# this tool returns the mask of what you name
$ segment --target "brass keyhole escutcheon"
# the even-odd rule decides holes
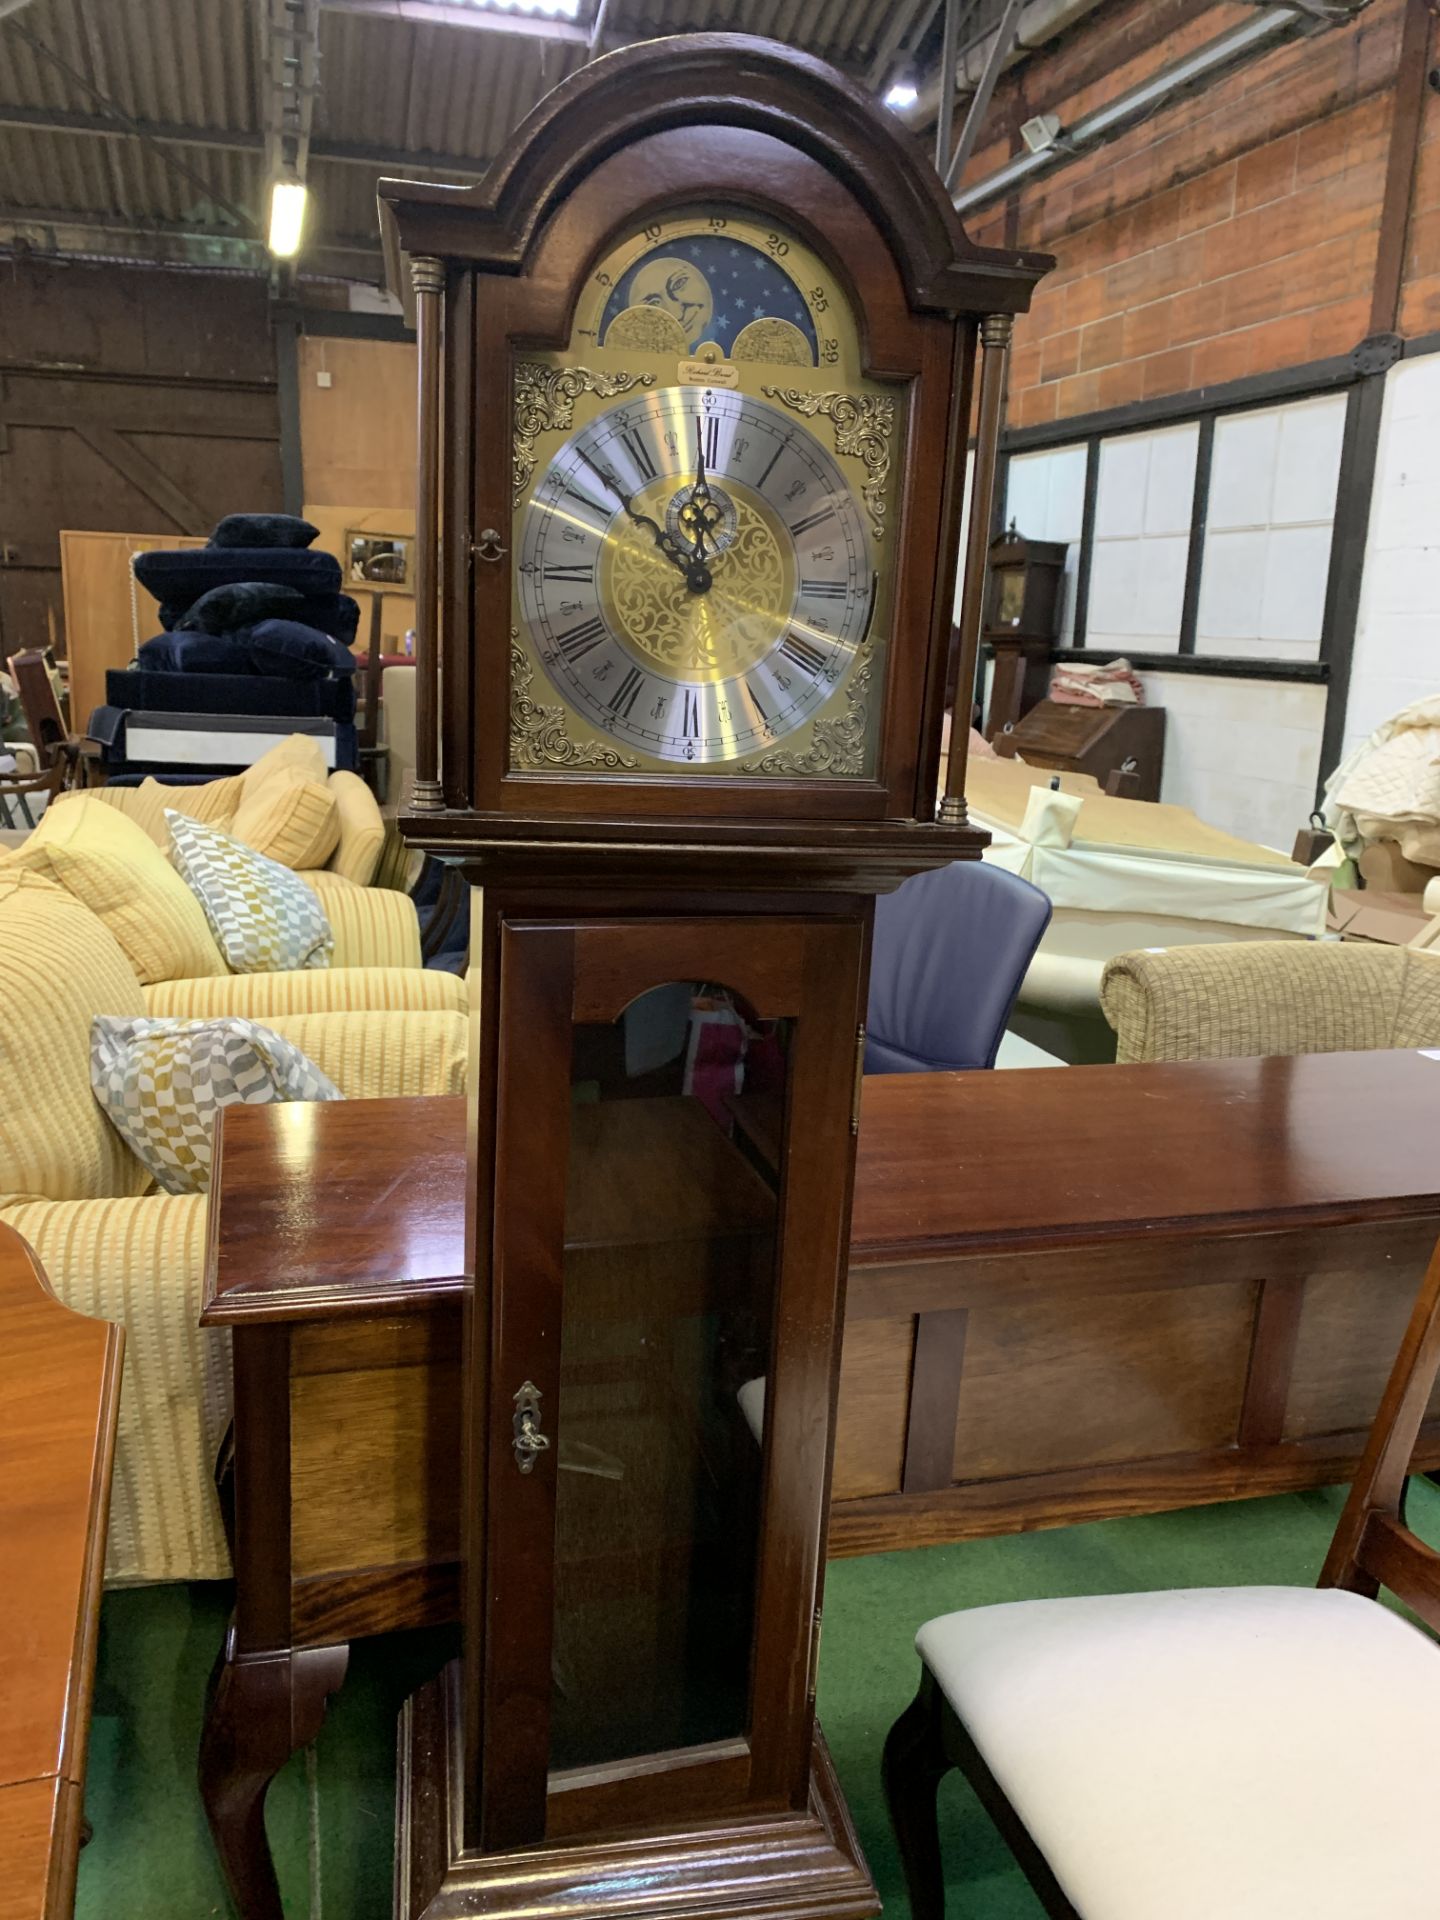
[[[528,1379],[514,1395],[515,1411],[512,1426],[512,1445],[519,1471],[527,1475],[532,1471],[538,1454],[548,1450],[551,1442],[540,1426],[540,1392]]]
[[[477,558],[488,563],[495,563],[506,556],[508,549],[503,543],[499,532],[493,528],[486,528],[481,532],[477,541],[472,545],[471,552]]]

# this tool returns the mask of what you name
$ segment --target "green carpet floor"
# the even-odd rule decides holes
[[[912,1644],[916,1627],[936,1612],[1016,1598],[1210,1584],[1308,1584],[1314,1582],[1340,1506],[1340,1492],[1325,1491],[834,1563],[829,1570],[819,1692],[820,1714],[861,1839],[888,1911],[904,1913],[904,1896],[879,1786],[879,1758],[885,1731],[913,1692],[917,1669]],[[116,1592],[105,1601],[86,1802],[95,1837],[81,1856],[78,1920],[197,1920],[229,1912],[193,1780],[205,1684],[229,1610],[227,1589],[197,1585]],[[360,1644],[315,1750],[320,1905],[313,1904],[306,1757],[297,1755],[270,1791],[269,1824],[288,1915],[302,1920],[379,1920],[391,1912],[394,1718],[402,1697],[449,1654],[450,1636],[429,1633]],[[941,1791],[952,1920],[1039,1920],[1041,1911],[964,1783],[952,1778]],[[1415,1482],[1409,1518],[1426,1539],[1440,1542],[1440,1490]]]

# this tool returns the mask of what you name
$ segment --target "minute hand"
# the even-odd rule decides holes
[[[650,531],[657,547],[688,579],[695,564],[695,556],[692,550],[685,547],[651,517],[635,510],[632,503],[634,497],[622,488],[613,472],[599,466],[582,451],[580,456],[606,487],[616,496],[624,510],[633,523]]]

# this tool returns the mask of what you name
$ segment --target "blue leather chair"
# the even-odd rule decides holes
[[[1005,1027],[1027,969],[1051,917],[1051,902],[1040,889],[1006,870],[977,860],[957,863],[914,877],[876,903],[864,1067],[867,1073],[923,1072],[993,1067]]]

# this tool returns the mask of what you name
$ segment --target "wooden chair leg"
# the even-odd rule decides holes
[[[938,1785],[952,1764],[945,1753],[942,1728],[942,1702],[932,1677],[925,1671],[917,1697],[892,1726],[883,1750],[882,1773],[885,1795],[905,1877],[912,1920],[943,1920],[945,1908],[944,1880],[939,1840],[937,1802]]]

